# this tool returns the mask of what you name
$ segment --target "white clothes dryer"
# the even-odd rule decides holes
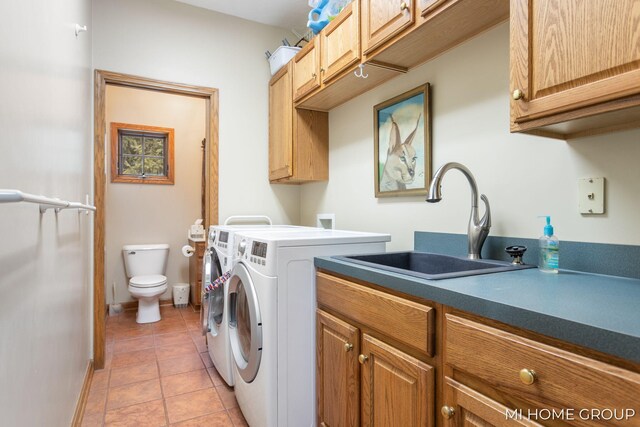
[[[229,281],[225,282],[223,286],[215,289],[208,293],[204,292],[204,288],[218,278],[232,269],[235,263],[234,246],[235,234],[242,231],[265,232],[278,230],[284,232],[310,228],[290,225],[273,225],[243,224],[241,225],[215,225],[210,227],[208,240],[210,244],[203,263],[203,278],[202,311],[201,315],[203,331],[207,338],[207,349],[216,369],[225,382],[232,387],[235,383],[228,332],[228,297]]]
[[[316,421],[315,376],[315,321],[316,299],[314,257],[325,256],[384,252],[389,235],[317,229],[313,231],[257,233],[249,232],[235,233],[236,247],[240,257],[229,280],[229,336],[234,366],[236,399],[249,425],[255,427],[314,426]]]

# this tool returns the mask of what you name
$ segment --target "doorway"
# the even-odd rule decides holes
[[[185,95],[204,99],[206,104],[205,123],[204,187],[204,220],[205,226],[218,223],[218,89],[202,87],[162,81],[96,69],[94,87],[94,201],[97,209],[94,221],[94,253],[93,344],[94,369],[103,369],[105,362],[105,338],[107,308],[105,294],[105,229],[106,219],[105,210],[106,206],[105,195],[107,179],[106,103],[107,86],[111,85],[150,90],[177,95]]]

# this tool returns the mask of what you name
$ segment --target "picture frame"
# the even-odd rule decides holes
[[[429,82],[415,88],[374,106],[374,174],[375,198],[387,197],[427,195],[432,173],[431,160],[431,143],[430,88]]]

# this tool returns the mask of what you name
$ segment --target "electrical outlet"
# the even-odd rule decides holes
[[[597,178],[584,178],[578,180],[579,213],[586,215],[604,214],[605,186],[604,187],[605,177],[599,177]]]

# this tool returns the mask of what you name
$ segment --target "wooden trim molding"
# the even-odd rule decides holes
[[[81,426],[87,401],[94,372],[93,360],[89,360],[83,383],[74,414],[71,425],[73,427],[79,427]]]
[[[205,219],[205,226],[218,223],[218,135],[219,124],[218,120],[219,102],[218,89],[170,82],[101,70],[95,70],[94,79],[94,202],[97,209],[94,218],[94,251],[93,346],[93,365],[95,369],[103,369],[105,361],[105,329],[106,325],[105,274],[105,195],[107,178],[106,163],[106,85],[113,85],[158,91],[166,93],[191,96],[206,99],[206,140],[205,154],[206,158]]]
[[[156,184],[173,185],[175,182],[175,170],[174,166],[175,160],[175,152],[174,148],[175,132],[173,128],[168,128],[143,125],[112,122],[110,125],[110,138],[111,142],[110,146],[111,150],[110,155],[110,182],[115,183],[150,184]],[[118,171],[118,161],[120,154],[119,140],[118,136],[120,129],[125,130],[133,130],[165,134],[167,139],[167,151],[166,155],[167,167],[167,175],[142,177],[127,175],[121,175]]]
[[[130,311],[137,310],[138,305],[138,301],[133,300],[135,301],[129,301],[120,303],[123,309],[123,311]],[[173,302],[171,298],[167,298],[169,299],[160,299],[159,302],[160,306],[164,306],[173,305]]]

